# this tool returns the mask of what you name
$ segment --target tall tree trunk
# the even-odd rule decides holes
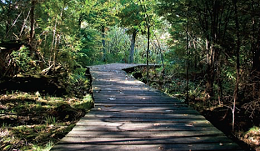
[[[129,62],[132,63],[134,63],[134,51],[136,39],[137,31],[135,28],[132,34],[132,37],[130,51],[130,58]]]
[[[53,32],[52,40],[51,47],[51,53],[49,61],[49,66],[54,65],[55,65],[55,41],[56,37],[55,39],[56,35],[57,25],[58,19],[58,15],[56,15],[55,24]],[[50,62],[53,61],[53,63]],[[53,53],[53,57],[52,55]]]
[[[105,26],[103,26],[101,27],[102,37],[102,44],[103,48],[102,51],[103,49],[103,54],[102,61],[105,62],[107,61],[106,56],[105,42]]]
[[[147,83],[149,86],[149,53],[150,49],[149,51],[150,43],[150,26],[151,28],[150,23],[151,23],[150,20],[148,13],[147,15],[147,10],[145,5],[142,5],[142,0],[139,0],[140,4],[142,8],[145,13],[144,16],[146,24],[147,30],[148,28],[148,33],[147,37],[148,41],[147,46],[146,58],[146,62],[147,74],[146,72],[147,76]]]
[[[257,69],[257,64],[256,60],[257,60],[255,56],[256,56],[255,51],[255,45],[256,47],[255,43],[256,29],[255,30],[256,26],[256,20],[254,15],[252,13],[252,29],[251,27],[252,31],[251,29],[252,34],[251,39],[251,51],[253,59],[253,64],[252,69],[253,71]],[[251,2],[252,9],[253,13],[255,10],[254,5],[254,1]]]
[[[259,6],[260,5],[256,2],[252,0],[251,2],[252,10],[252,27],[251,36],[252,34],[251,43],[251,51],[253,58],[253,63],[252,68],[254,76],[259,76],[260,70],[260,65],[259,67],[260,61],[260,26],[259,28],[260,22],[260,18],[257,14]],[[252,79],[255,81],[258,81],[258,79],[256,78]]]
[[[148,40],[147,47],[147,53],[146,51],[147,54],[146,55],[147,59],[146,57],[147,61],[146,59],[147,69],[147,83],[149,86],[149,53],[150,49],[149,51],[150,43],[150,26],[147,21],[148,34],[148,38],[147,36]]]
[[[254,43],[255,47],[254,45],[255,49],[252,51],[254,51],[253,62],[253,70],[259,72],[260,72],[260,65],[259,67],[260,61],[260,34],[259,36],[260,32],[260,28],[259,30],[260,27],[256,27],[258,28],[257,31],[258,31],[256,35],[253,36],[258,36],[253,38],[256,38],[256,42]],[[260,23],[260,18],[259,21]]]
[[[30,37],[29,42],[32,47],[32,43],[34,35],[34,19],[35,21],[34,16],[35,4],[35,0],[31,0],[31,26]]]
[[[234,94],[234,100],[232,110],[232,129],[234,132],[235,128],[235,116],[236,104],[239,98],[238,96],[239,90],[239,82],[240,74],[239,76],[240,64],[239,58],[240,48],[241,43],[240,40],[240,35],[239,30],[240,32],[239,28],[240,29],[238,18],[237,5],[237,0],[234,0],[235,13],[235,17],[236,31],[237,40],[236,44],[237,42],[236,55],[236,84]]]
[[[186,27],[186,53],[188,54],[186,54],[188,58],[187,57],[186,64],[186,100],[185,100],[188,104],[189,96],[189,40],[188,29],[188,25],[189,25],[187,20]]]
[[[214,79],[213,71],[214,69],[213,70],[212,60],[213,62],[212,57],[213,57],[212,54],[213,48],[211,47],[213,47],[210,41],[208,40],[206,40],[207,58],[207,63],[206,78],[206,91],[209,95],[210,97],[214,95],[213,87]]]
[[[222,99],[223,101],[223,90],[222,81],[221,72],[222,64],[221,60],[220,60],[217,67],[217,73],[216,71],[217,75],[217,79],[218,91],[218,102],[220,106],[221,104]]]
[[[220,40],[222,35],[221,28],[222,23],[221,22],[221,1],[217,1],[215,0],[213,1],[206,1],[206,6],[203,12],[204,14],[205,12],[204,19],[204,24],[202,24],[205,29],[204,32],[206,39],[207,60],[206,87],[206,91],[211,98],[215,95],[213,87],[215,79],[216,79],[216,71],[218,67],[217,61],[218,63],[220,56],[220,50],[217,46],[221,44]]]

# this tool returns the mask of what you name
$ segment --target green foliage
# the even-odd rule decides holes
[[[55,124],[56,124],[56,118],[52,116],[47,116],[45,119],[46,125]]]
[[[80,72],[77,68],[76,71],[77,72],[79,73],[77,73],[71,74],[69,77],[70,83],[74,85],[83,85],[84,83],[88,83],[88,81],[85,76],[85,73],[81,71]],[[74,87],[73,85],[72,87]]]
[[[80,98],[82,98],[87,94],[89,93],[91,85],[90,83],[90,79],[86,77],[86,69],[84,68],[77,68],[75,69],[74,69],[73,73],[69,73],[68,76],[69,77],[64,78],[63,81],[64,82],[66,86],[66,90],[69,95],[76,96]]]
[[[135,28],[137,31],[139,27],[140,29],[141,23],[144,19],[142,14],[141,16],[142,9],[141,6],[136,3],[137,2],[129,1],[120,1],[122,6],[122,10],[117,14],[120,18],[120,23],[123,27],[127,27],[130,28],[127,32],[131,34]]]
[[[61,67],[63,70],[60,76],[68,92],[74,93],[84,99],[89,82],[86,78],[83,67],[95,64],[118,62],[126,62],[145,63],[147,56],[147,33],[149,28],[151,32],[149,54],[149,63],[165,64],[158,72],[150,71],[154,77],[163,73],[171,80],[166,83],[166,91],[171,94],[182,94],[186,91],[186,80],[189,80],[189,95],[196,98],[204,97],[209,92],[212,101],[218,98],[233,97],[235,84],[239,87],[239,93],[242,97],[238,99],[239,103],[248,102],[258,103],[258,97],[259,85],[260,57],[259,34],[260,23],[259,19],[259,1],[255,0],[250,1],[232,0],[219,1],[197,0],[118,0],[114,1],[110,0],[54,0],[36,1],[34,6],[31,0],[8,0],[0,2],[0,41],[7,41],[18,40],[30,46],[30,50],[24,46],[19,50],[12,50],[11,54],[4,56],[3,60],[9,63],[6,75],[12,76],[18,73],[37,74],[39,69],[43,70],[49,67]],[[137,33],[135,47],[131,47],[131,39],[135,32]],[[30,104],[22,104],[23,108],[29,108]],[[15,108],[12,112],[18,112]],[[158,85],[153,81],[154,86]],[[32,7],[35,7],[33,12]]]
[[[10,56],[10,61],[8,62],[10,62],[9,66],[18,67],[16,68],[20,69],[20,72],[26,72],[30,69],[29,66],[30,66],[29,64],[32,60],[29,56],[29,51],[27,47],[23,46],[22,46],[19,51],[13,51]]]
[[[260,128],[256,126],[253,127],[249,129],[251,130],[249,130],[245,133],[249,133],[247,134],[252,133],[256,133],[256,131],[260,131]]]
[[[93,108],[94,103],[92,98],[91,95],[84,95],[82,100],[75,103],[74,103],[73,107],[84,110],[87,110],[91,108],[92,106]]]
[[[32,149],[36,151],[49,151],[54,145],[55,144],[51,141],[50,141],[44,146],[33,145]]]
[[[88,65],[96,64],[100,64],[103,56],[102,50],[103,48],[101,40],[107,41],[105,46],[108,50],[107,55],[108,62],[128,62],[130,43],[129,36],[125,33],[131,33],[133,29],[137,30],[141,29],[144,34],[144,13],[143,6],[147,7],[147,13],[153,14],[150,6],[154,6],[154,2],[143,1],[142,4],[137,1],[112,1],[108,0],[96,1],[79,1],[75,0],[71,1],[64,0],[60,1],[51,1],[49,0],[41,2],[36,1],[34,12],[35,21],[34,25],[33,40],[32,44],[33,50],[37,50],[44,56],[41,61],[45,62],[45,68],[52,64],[61,65],[65,68],[71,70],[76,66],[80,65],[84,67]],[[32,5],[23,5],[26,3],[31,3],[31,1],[19,1],[13,6],[9,8],[8,5],[13,5],[13,1],[9,1],[5,3],[1,3],[1,11],[6,15],[3,15],[3,22],[0,23],[0,32],[5,33],[5,28],[10,27],[11,23],[15,23],[7,36],[1,38],[6,40],[15,39],[19,39],[26,42],[30,34],[31,27],[30,12]],[[101,37],[101,27],[105,27],[105,31],[107,38]],[[135,57],[141,61],[140,52],[137,48]],[[119,16],[121,21],[120,24],[125,28],[111,27],[119,23]],[[8,24],[5,24],[4,20],[9,20]],[[12,37],[11,33],[15,33],[16,37]],[[21,9],[21,16],[19,10],[14,7]],[[145,45],[144,43],[140,45]]]
[[[107,41],[105,49],[108,51],[108,58],[107,62],[110,63],[118,62],[122,62],[126,63],[128,59],[130,47],[130,39],[128,35],[126,34],[125,29],[118,27],[111,27],[111,28],[107,35]]]
[[[101,37],[100,33],[96,29],[90,28],[82,28],[80,31],[80,48],[78,52],[76,54],[77,58],[76,58],[78,63],[84,67],[88,65],[97,64],[98,64],[98,60],[101,60],[102,56],[101,51]]]
[[[115,15],[116,11],[115,7],[117,3],[117,1],[103,0],[95,0],[93,1],[86,1],[86,4],[84,10],[83,15],[86,21],[94,27],[100,29],[101,31],[101,26],[108,26],[115,25],[115,24],[117,21],[117,19]]]

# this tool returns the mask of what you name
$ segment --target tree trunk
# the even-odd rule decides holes
[[[188,54],[186,54],[188,58],[187,57],[186,64],[186,101],[185,99],[186,103],[188,103],[189,97],[189,41],[188,28],[189,23],[188,25],[189,22],[187,20],[186,31],[186,53]]]
[[[206,91],[210,97],[214,95],[213,87],[214,79],[214,71],[212,63],[213,60],[212,59],[213,55],[212,57],[212,51],[214,51],[212,47],[213,47],[210,41],[208,40],[206,40],[207,57],[207,63],[206,78]]]
[[[260,65],[259,67],[260,61],[260,34],[259,36],[260,32],[260,29],[258,29],[257,37],[254,37],[257,39],[254,45],[255,49],[252,51],[254,51],[253,54],[254,54],[253,59],[253,70],[259,72],[260,72]]]
[[[149,53],[150,49],[149,51],[150,43],[150,25],[149,24],[147,25],[148,31],[148,35],[147,39],[148,37],[147,50],[147,55],[146,53],[147,57],[146,55],[147,59],[146,61],[147,65],[147,83],[149,86]]]
[[[103,50],[103,54],[102,61],[105,62],[107,61],[106,56],[105,42],[105,26],[103,26],[101,27],[102,37],[102,42]]]
[[[134,63],[134,51],[136,39],[137,31],[135,28],[132,35],[131,45],[130,52],[130,58],[129,62],[132,63]]]
[[[29,42],[31,46],[32,44],[33,39],[34,35],[34,16],[35,4],[35,0],[32,0],[31,3],[31,26],[30,37]]]
[[[237,4],[237,0],[234,1],[235,12],[235,16],[236,32],[237,40],[236,44],[237,42],[236,55],[236,75],[237,73],[236,80],[236,84],[234,94],[234,99],[232,111],[232,131],[236,130],[235,129],[235,114],[236,104],[239,98],[238,99],[239,88],[239,84],[240,72],[239,74],[240,66],[239,56],[240,50],[240,35],[239,30],[240,28],[238,19]]]
[[[252,34],[251,43],[251,52],[253,56],[253,65],[252,70],[257,72],[253,73],[256,74],[260,72],[260,65],[259,67],[260,61],[260,30],[260,26],[259,28],[260,22],[260,18],[257,14],[259,5],[258,3],[252,0],[251,2],[252,10],[252,27],[251,36]]]
[[[51,47],[51,53],[49,61],[49,66],[52,66],[50,65],[55,64],[55,41],[56,37],[55,39],[56,35],[57,25],[58,19],[58,15],[56,15],[55,26],[54,27],[52,40]],[[53,63],[50,62],[53,61]]]

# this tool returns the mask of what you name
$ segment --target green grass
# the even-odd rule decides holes
[[[0,95],[0,99],[2,107],[6,110],[1,110],[0,123],[1,121],[0,136],[0,147],[3,151],[16,150],[14,149],[25,150],[37,150],[41,151],[44,150],[48,150],[57,142],[63,137],[74,127],[76,122],[90,109],[93,104],[92,96],[88,94],[82,98],[72,97],[64,97],[42,96],[35,94],[31,94],[20,92],[21,93],[15,92],[17,93],[10,94]],[[7,114],[12,113],[12,116]]]

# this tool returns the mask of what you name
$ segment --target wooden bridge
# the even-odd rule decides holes
[[[183,103],[147,86],[147,85],[130,77],[120,69],[136,66],[129,64],[111,64],[91,67],[91,73],[93,77],[93,87],[95,103],[95,107],[84,117],[79,121],[72,131],[67,134],[52,150],[57,151],[87,150],[91,151],[102,150],[120,151],[125,150],[148,151],[161,151],[165,150],[174,151],[188,151],[203,150],[207,151],[211,150],[234,151],[242,150],[239,146],[227,137],[196,111],[190,108]]]

